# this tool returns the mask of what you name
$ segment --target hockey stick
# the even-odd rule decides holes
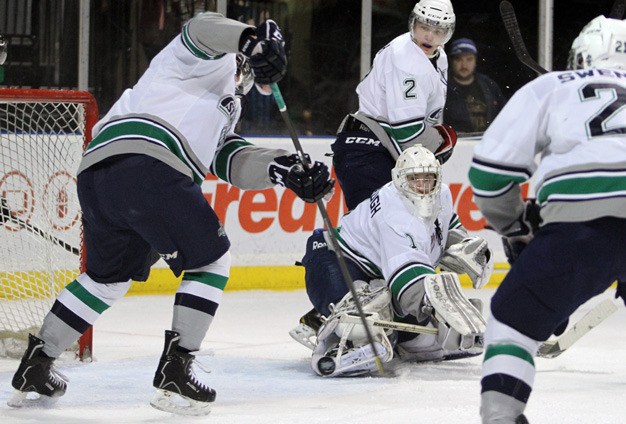
[[[509,1],[503,0],[500,4],[500,11],[503,22],[510,39],[516,55],[523,64],[539,74],[546,74],[548,71],[542,67],[530,56],[523,40],[513,6]]]
[[[367,339],[372,348],[375,358],[375,362],[380,373],[384,375],[384,369],[373,338],[360,302],[353,282],[351,277],[344,257],[334,232],[334,228],[330,220],[322,199],[317,201],[317,206],[325,224],[328,229],[328,233],[345,282],[353,297],[361,323],[364,326]],[[271,87],[273,96],[276,102],[282,117],[288,129],[291,138],[298,155],[304,167],[308,170],[310,166],[291,120],[287,112],[287,108],[281,92],[277,84],[272,82]]]
[[[18,225],[34,234],[39,236],[63,248],[67,251],[75,255],[80,255],[80,251],[78,248],[74,247],[60,239],[53,236],[47,233],[41,229],[15,216],[10,210],[4,197],[0,197],[0,224],[4,224],[6,222],[11,222]]]
[[[616,311],[617,307],[611,299],[607,299],[598,304],[574,324],[558,338],[544,342],[540,347],[537,356],[550,359],[558,356],[568,349],[583,336],[604,321]],[[437,329],[418,325],[379,320],[375,320],[367,318],[368,323],[373,326],[387,329],[414,333],[431,334],[438,334]],[[341,321],[348,323],[358,323],[357,316],[346,315],[341,317]]]
[[[558,356],[570,347],[583,336],[606,319],[616,311],[617,307],[611,299],[606,299],[593,308],[557,339],[546,341],[539,349],[537,356],[545,358],[553,358]]]
[[[609,18],[615,19],[622,20],[625,12],[626,10],[626,0],[616,0],[613,5],[610,13]]]

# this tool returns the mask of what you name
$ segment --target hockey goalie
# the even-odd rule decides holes
[[[392,180],[342,218],[339,227],[333,231],[344,257],[355,286],[355,291],[368,321],[377,325],[369,325],[375,348],[369,343],[365,329],[360,321],[354,299],[344,282],[328,231],[316,229],[308,240],[304,259],[306,290],[314,309],[301,318],[300,325],[289,332],[293,338],[313,350],[312,367],[317,374],[324,376],[350,376],[367,374],[376,369],[375,351],[383,362],[391,361],[396,354],[403,361],[434,361],[479,355],[482,351],[482,340],[485,324],[479,301],[469,300],[461,289],[458,274],[468,274],[474,288],[481,288],[487,283],[493,269],[493,255],[484,239],[469,236],[453,209],[452,197],[448,186],[442,182],[441,166],[433,154],[419,144],[406,150],[400,155],[392,172]],[[425,330],[420,334],[394,330],[393,322],[408,324]],[[435,272],[438,265],[443,272]]]

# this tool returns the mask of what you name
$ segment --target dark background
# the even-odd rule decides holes
[[[233,0],[228,3],[228,17],[256,25],[266,14],[277,21],[285,35],[289,60],[289,74],[279,85],[300,134],[332,135],[346,113],[355,111],[358,103],[354,90],[359,81],[361,0],[283,0],[265,1]],[[182,23],[199,11],[216,9],[215,1],[163,0],[91,0],[90,62],[89,89],[97,98],[101,114],[105,113],[126,87],[132,86],[147,67],[150,59],[179,32]],[[10,45],[3,86],[75,88],[77,81],[79,0],[0,0],[0,32],[9,35]],[[479,50],[478,71],[487,74],[499,84],[506,98],[537,75],[521,65],[513,51],[499,14],[499,0],[452,0],[457,19],[456,30],[452,38],[469,37],[475,41]],[[553,68],[558,71],[565,68],[569,47],[584,25],[595,16],[610,13],[613,0],[554,0]],[[415,0],[373,0],[372,59],[377,50],[405,31]],[[246,134],[287,134],[271,97],[260,96],[253,90],[248,96],[246,110],[240,131]],[[538,22],[538,0],[512,0],[527,47],[532,57],[537,58]]]

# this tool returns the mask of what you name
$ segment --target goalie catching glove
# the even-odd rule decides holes
[[[504,250],[509,264],[513,264],[515,260],[519,257],[521,253],[528,243],[532,240],[542,221],[540,214],[540,206],[535,203],[534,198],[525,202],[524,209],[522,213],[512,227],[510,231],[503,235],[502,240]]]
[[[255,35],[250,35],[244,38],[240,42],[240,51],[249,58],[249,63],[254,75],[255,82],[259,84],[269,84],[278,82],[286,75],[287,69],[287,60],[284,48],[284,41],[279,28],[273,20],[267,20],[256,28]]]
[[[494,267],[494,261],[493,254],[489,248],[487,242],[480,237],[470,237],[464,239],[460,242],[452,245],[445,251],[440,260],[440,265],[442,269],[460,274],[467,273],[475,289],[480,289],[488,282]]]
[[[309,165],[305,168],[296,153],[289,156],[281,156],[277,157],[269,164],[268,171],[271,182],[278,185],[285,187],[291,190],[299,197],[306,202],[310,203],[314,203],[323,198],[332,191],[334,184],[334,179],[329,179],[330,174],[327,166],[321,162],[317,161],[311,164],[309,156],[305,154],[305,159]]]

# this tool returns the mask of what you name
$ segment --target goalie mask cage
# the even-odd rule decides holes
[[[59,292],[85,269],[85,253],[83,248],[80,210],[76,189],[76,172],[84,149],[91,139],[91,128],[98,119],[98,108],[94,97],[88,92],[64,90],[0,89],[0,194],[2,203],[0,213],[0,357],[21,357],[26,346],[28,332],[36,334]],[[76,353],[81,360],[90,358],[92,350],[91,327],[79,340]]]

